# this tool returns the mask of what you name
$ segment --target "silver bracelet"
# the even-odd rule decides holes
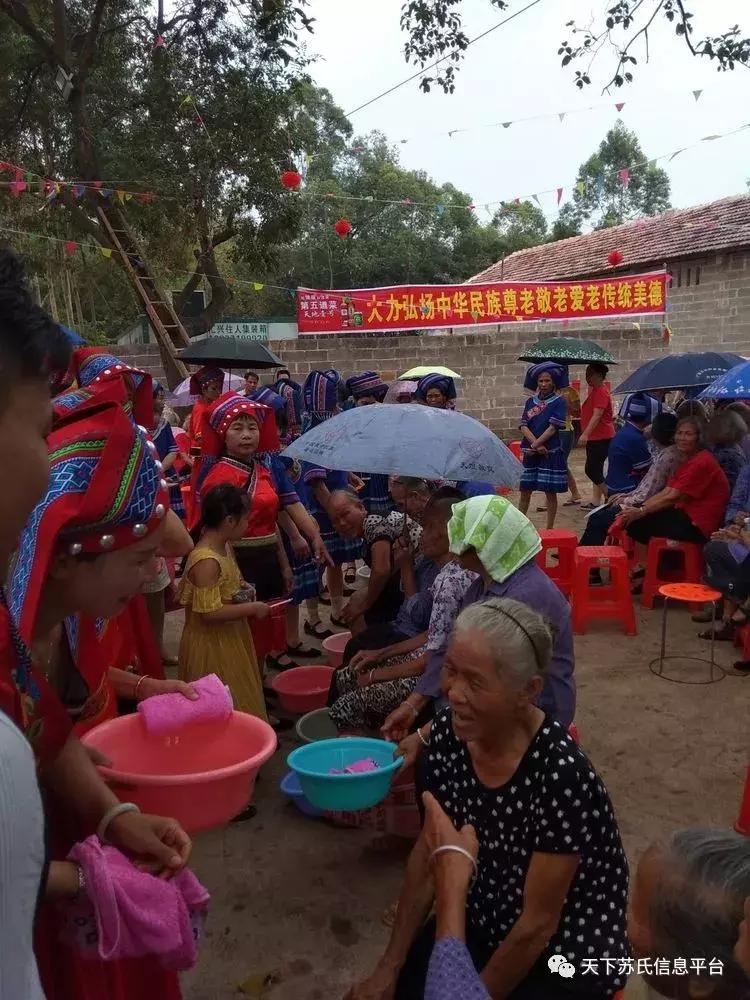
[[[369,676],[368,683],[371,685],[373,682],[373,675],[375,667],[369,671]]]
[[[418,735],[421,742],[425,747],[429,747],[430,744],[428,740],[425,739],[421,731],[421,727],[418,727],[417,731],[417,735]]]
[[[477,861],[469,851],[458,845],[449,844],[438,847],[431,853],[431,861],[439,854],[451,852],[460,854],[467,858],[472,864],[474,871],[474,877],[476,878],[478,871]]]
[[[129,802],[116,803],[117,804],[109,809],[104,815],[100,821],[97,828],[96,834],[101,843],[105,843],[107,830],[113,820],[119,816],[126,813],[133,812],[140,813],[140,809],[135,803]]]

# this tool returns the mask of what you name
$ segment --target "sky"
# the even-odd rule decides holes
[[[612,4],[585,0],[542,0],[537,6],[468,48],[451,96],[438,89],[424,95],[416,80],[350,117],[357,135],[380,129],[398,147],[404,167],[425,170],[437,183],[450,182],[470,194],[477,205],[539,194],[539,202],[550,220],[557,214],[557,187],[570,194],[580,164],[592,153],[618,118],[637,133],[647,158],[662,156],[699,141],[704,136],[730,131],[750,122],[750,69],[718,73],[714,63],[693,57],[666,23],[656,22],[650,37],[651,59],[647,64],[643,48],[631,50],[638,59],[634,84],[602,94],[602,86],[612,77],[616,62],[603,50],[592,70],[592,85],[581,94],[574,85],[572,67],[562,69],[557,51],[561,40],[570,35],[565,23],[574,17],[582,24]],[[317,83],[328,88],[346,113],[410,75],[416,68],[404,62],[399,17],[402,0],[312,0],[310,10],[317,20],[309,49],[320,57],[310,70]],[[740,134],[689,149],[671,161],[659,161],[671,178],[673,207],[683,207],[745,192],[750,173],[750,128]],[[693,0],[695,37],[719,33],[738,23],[750,35],[750,13],[744,0]],[[462,7],[465,33],[471,38],[525,5],[525,0],[511,0],[507,12],[498,11],[488,0],[464,0]],[[474,127],[548,113],[550,118],[494,128]],[[449,138],[449,129],[472,129]],[[620,116],[613,105],[626,102]],[[480,209],[479,220],[488,221],[488,213]],[[697,102],[692,91],[704,91]],[[556,115],[568,111],[562,123]],[[597,110],[581,112],[594,104]]]

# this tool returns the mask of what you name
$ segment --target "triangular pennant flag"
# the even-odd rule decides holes
[[[14,197],[19,197],[22,192],[26,190],[27,184],[23,181],[17,181],[10,182],[9,187],[10,194]]]
[[[621,102],[615,104],[616,109],[619,114],[623,109],[625,105],[625,102]]]
[[[682,148],[673,153],[669,158],[669,162],[671,162],[679,155],[684,151],[684,148]]]
[[[15,175],[15,182],[19,182],[23,181],[24,175],[22,170],[18,167],[14,167]]]
[[[121,203],[125,203],[125,192],[122,190],[117,190],[116,193],[117,200]]]
[[[618,179],[623,187],[628,187],[630,182],[630,171],[628,168],[624,168],[618,171]]]
[[[191,95],[187,95],[183,100],[181,103],[181,106],[191,104],[193,100],[192,96]]]
[[[78,244],[74,241],[66,241],[64,245],[66,256],[73,256],[78,248]]]
[[[712,134],[702,138],[700,141],[704,142],[707,141],[713,141],[722,137],[721,135],[717,134]]]
[[[476,207],[474,204],[470,204],[468,207],[469,211],[475,211]]]
[[[153,49],[157,49],[161,48],[165,46],[165,40],[163,36],[157,35],[154,42]]]
[[[604,176],[600,173],[596,178],[596,192],[599,197],[603,194],[605,181],[604,180]]]
[[[563,122],[566,116],[566,112],[562,112],[558,114],[559,119],[561,123]]]
[[[264,288],[264,284],[262,283],[257,282],[253,282],[253,290],[257,292],[261,292]]]
[[[514,199],[514,204],[519,205],[521,204],[521,199],[520,197],[516,197],[518,198]]]
[[[445,211],[445,205],[439,202],[435,207],[436,212],[438,217],[442,217]]]
[[[509,128],[512,123],[513,122],[509,121],[507,122],[503,122],[502,125],[505,129]]]
[[[541,207],[541,203],[537,194],[532,195],[533,199],[539,207]]]
[[[702,94],[702,89],[697,89],[699,90],[693,90],[693,95],[696,102],[699,100]]]
[[[105,199],[109,199],[113,196],[114,192],[112,189],[107,188],[103,188],[100,192],[101,196]]]
[[[28,172],[23,176],[27,184],[33,183],[36,179],[37,175],[32,172]]]
[[[131,193],[125,191],[124,196],[124,201],[127,202],[131,200],[132,200],[133,196]]]
[[[563,195],[564,189],[561,187],[557,189],[557,204],[559,205],[561,201]]]
[[[103,182],[99,180],[94,180],[96,181],[92,181],[90,186],[94,189],[98,190],[102,188],[103,186]]]
[[[12,165],[5,161],[0,161],[0,171],[12,171],[13,169]]]
[[[102,256],[106,258],[111,258],[112,254],[112,249],[105,247],[100,247],[99,249]]]
[[[86,190],[85,185],[73,185],[71,189],[73,195],[75,199],[80,199],[84,194]]]

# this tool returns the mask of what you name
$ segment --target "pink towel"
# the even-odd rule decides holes
[[[355,762],[342,769],[331,769],[330,774],[354,774],[370,772],[378,769],[379,764],[372,758],[367,758]]]
[[[223,721],[229,718],[233,710],[233,704],[230,691],[217,675],[210,674],[189,685],[200,695],[197,701],[191,701],[179,693],[170,693],[152,696],[140,702],[137,707],[148,733],[155,736],[169,735],[181,730],[190,724],[213,721]]]
[[[163,880],[140,870],[116,848],[101,844],[95,835],[73,846],[68,858],[82,867],[87,882],[87,898],[60,906],[64,918],[62,939],[84,953],[106,960],[153,955],[159,956],[164,967],[179,972],[193,967],[197,958],[197,945],[204,923],[210,896],[191,871],[185,868],[170,880]]]

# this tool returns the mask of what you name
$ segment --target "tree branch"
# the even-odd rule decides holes
[[[641,35],[645,36],[647,46],[648,44],[648,31],[657,16],[664,6],[664,0],[660,0],[655,6],[651,16],[644,26],[635,33],[619,53],[619,58],[617,66],[612,78],[603,88],[603,92],[608,91],[610,87],[615,84],[620,87],[622,83],[622,77],[620,71],[629,60],[628,55],[630,49],[635,43]],[[645,0],[641,0],[631,13],[635,13]]]
[[[682,0],[676,0],[678,9],[679,9],[682,23],[684,27],[684,38],[686,44],[693,55],[697,55],[698,53],[694,47],[690,39],[690,30],[689,19],[684,8]]]
[[[102,227],[91,219],[81,207],[73,198],[68,188],[61,188],[59,200],[69,212],[71,220],[77,229],[90,235],[102,246],[107,247],[112,246],[104,234]]]
[[[55,55],[59,63],[67,67],[66,17],[66,13],[64,0],[53,0],[54,44]]]
[[[8,15],[37,46],[47,63],[52,66],[57,66],[58,62],[53,42],[44,32],[35,25],[30,16],[26,4],[18,0],[0,0],[0,10],[5,11]]]
[[[35,83],[41,69],[43,63],[39,63],[27,71],[26,78],[22,83],[18,90],[25,88],[25,94],[24,94],[14,120],[5,130],[0,136],[0,139],[4,141],[12,134],[16,132],[23,118],[33,92]]]
[[[95,53],[107,0],[96,0],[89,27],[82,46],[76,77],[77,86],[82,86],[86,79]]]

